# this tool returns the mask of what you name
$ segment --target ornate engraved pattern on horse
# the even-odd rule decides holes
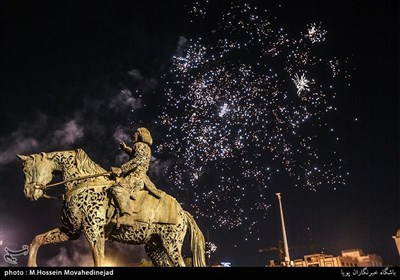
[[[46,186],[52,181],[54,171],[62,174],[66,190],[61,216],[63,226],[36,236],[30,245],[28,266],[36,266],[37,253],[40,246],[52,243],[60,243],[76,239],[83,232],[91,248],[95,266],[103,266],[105,258],[104,254],[105,240],[117,241],[132,244],[145,244],[145,250],[154,266],[185,266],[181,253],[182,246],[186,232],[190,233],[190,245],[193,256],[193,266],[205,266],[205,241],[202,233],[191,215],[182,209],[181,205],[173,198],[166,194],[159,200],[145,191],[140,192],[142,205],[133,205],[137,211],[137,215],[133,224],[115,229],[115,226],[109,223],[115,210],[111,196],[108,190],[115,182],[108,177],[104,169],[90,159],[82,149],[76,150],[35,154],[28,156],[17,156],[24,162],[23,169],[25,176],[25,184],[24,193],[28,199],[37,200],[45,195]]]

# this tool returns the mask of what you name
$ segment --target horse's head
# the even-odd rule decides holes
[[[16,156],[23,161],[23,170],[25,177],[24,193],[27,198],[33,201],[35,201],[42,197],[45,193],[44,191],[47,184],[53,179],[52,170],[53,172],[51,159],[48,158],[46,153],[42,153],[38,154],[33,154],[28,156],[20,155]]]

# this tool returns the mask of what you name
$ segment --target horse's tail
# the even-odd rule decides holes
[[[188,223],[188,229],[190,233],[190,243],[191,251],[193,256],[192,259],[192,263],[194,267],[204,267],[206,266],[205,255],[205,238],[191,214],[186,211],[184,211],[185,216]]]

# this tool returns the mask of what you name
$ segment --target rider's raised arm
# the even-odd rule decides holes
[[[128,146],[123,142],[121,142],[120,145],[120,150],[124,151],[124,152],[130,156],[133,150],[132,148]]]

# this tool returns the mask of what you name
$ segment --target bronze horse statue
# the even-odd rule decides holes
[[[134,245],[144,244],[145,251],[154,266],[185,266],[181,253],[183,243],[187,230],[190,234],[190,248],[193,256],[192,261],[193,266],[206,266],[205,259],[205,243],[204,236],[192,216],[173,198],[165,193],[161,199],[152,198],[147,191],[140,191],[145,206],[138,210],[138,219],[133,220],[132,225],[124,225],[118,228],[112,222],[117,214],[116,208],[113,203],[112,196],[108,190],[116,182],[108,177],[105,169],[90,159],[82,149],[33,154],[28,156],[17,155],[23,162],[23,170],[25,177],[24,194],[29,199],[35,201],[42,197],[49,197],[44,193],[54,174],[61,174],[65,184],[65,192],[63,196],[63,205],[61,214],[62,226],[36,236],[30,244],[28,266],[37,266],[36,260],[39,247],[47,244],[64,242],[77,239],[82,232],[89,243],[95,266],[103,266],[105,261],[105,241],[108,240],[126,243]],[[153,204],[151,199],[160,201],[157,208],[149,209]]]

